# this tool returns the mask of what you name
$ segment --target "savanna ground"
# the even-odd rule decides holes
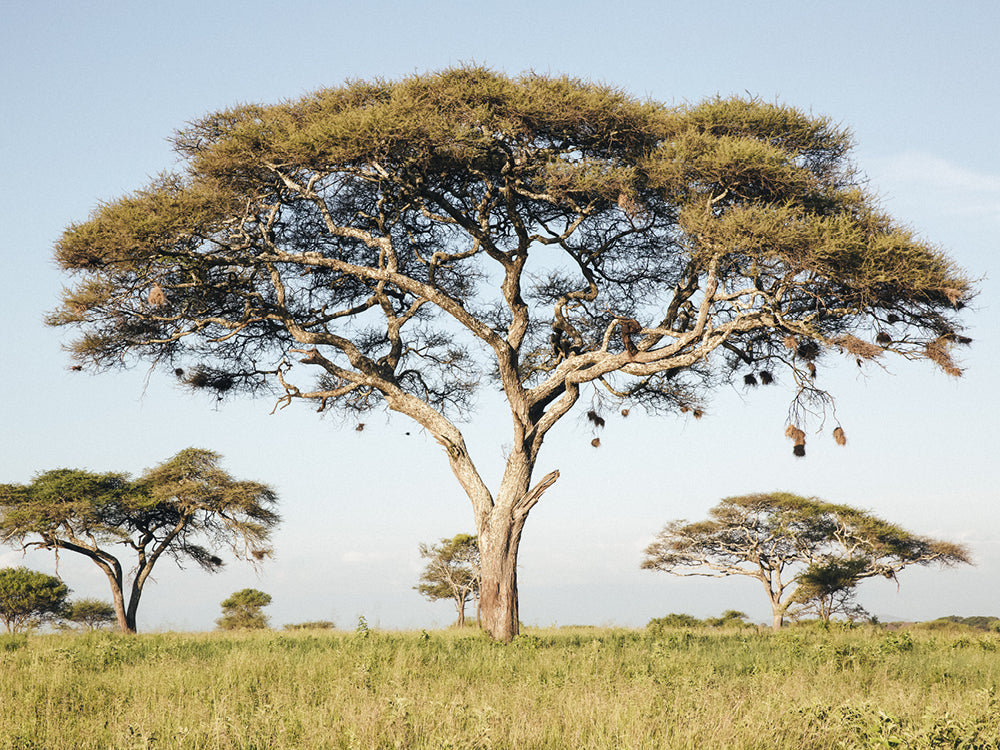
[[[351,748],[700,748],[1000,748],[1000,634],[966,630],[792,629],[776,634],[749,629],[530,629],[508,646],[493,643],[475,631],[381,632],[362,626],[355,632],[307,631],[281,632],[48,635],[0,636],[0,750],[82,750],[88,748],[278,749]]]

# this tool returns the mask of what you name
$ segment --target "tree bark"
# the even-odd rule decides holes
[[[517,578],[517,557],[523,527],[529,513],[546,489],[554,483],[559,475],[558,471],[551,472],[534,487],[528,490],[533,461],[515,454],[508,461],[508,465],[497,501],[490,512],[477,517],[477,530],[480,549],[480,615],[483,628],[497,641],[511,642],[519,633],[519,616]]]
[[[120,571],[115,571],[110,568],[105,568],[105,572],[111,585],[113,600],[113,605],[115,610],[117,623],[121,632],[125,634],[136,634],[136,630],[134,620],[134,614],[130,622],[125,603],[121,575]]]
[[[493,639],[504,642],[511,642],[519,634],[519,618],[517,584],[517,553],[524,519],[516,519],[495,509],[484,526],[478,529],[481,563],[480,615],[483,627]]]
[[[784,608],[773,610],[773,614],[772,629],[775,631],[779,631],[783,627],[784,617]]]

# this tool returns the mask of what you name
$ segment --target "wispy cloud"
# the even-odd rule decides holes
[[[925,152],[905,152],[891,157],[871,160],[865,164],[876,188],[890,203],[899,205],[909,213],[931,211],[951,216],[1000,223],[1000,175],[979,172],[958,165],[946,159]]]

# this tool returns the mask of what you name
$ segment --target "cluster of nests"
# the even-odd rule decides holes
[[[595,429],[602,428],[606,425],[606,420],[602,417],[592,408],[586,414],[587,419],[593,425]],[[694,418],[699,419],[703,416],[703,411],[699,409],[693,408],[685,405],[680,407],[681,413],[691,413]],[[601,441],[599,437],[594,437],[591,441],[591,445],[596,448],[600,447]],[[620,412],[622,417],[628,418],[630,411],[628,408],[623,408]]]
[[[785,436],[793,440],[793,454],[798,457],[805,457],[805,432],[794,424],[789,424],[785,430]],[[841,446],[846,445],[847,440],[844,430],[838,425],[833,431],[833,436],[836,443]]]
[[[744,376],[744,385],[752,387],[756,387],[759,383],[763,385],[770,385],[774,382],[774,378],[771,372],[767,371],[762,371],[756,374],[750,373]]]

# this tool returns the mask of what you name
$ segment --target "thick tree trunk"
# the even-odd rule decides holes
[[[122,588],[121,580],[116,578],[112,573],[108,572],[108,577],[111,583],[113,602],[118,626],[121,632],[127,634],[136,634],[134,616],[130,619],[127,611]]]
[[[772,628],[775,631],[779,631],[783,627],[784,617],[784,612],[783,608],[778,610],[773,611],[773,615]]]
[[[126,622],[128,629],[124,632],[133,633],[137,633],[136,615],[139,602],[141,595],[141,589],[137,589],[133,587],[133,589],[126,612]]]
[[[456,597],[456,603],[457,615],[456,627],[460,629],[465,627],[465,608],[466,600],[464,595],[460,598]]]
[[[495,504],[490,512],[477,518],[477,529],[480,552],[480,615],[483,628],[497,641],[511,642],[519,634],[519,618],[517,576],[517,556],[523,527],[529,513],[546,489],[554,483],[559,475],[558,471],[551,472],[534,487],[527,491],[531,467],[526,461],[512,471],[513,462],[509,461],[507,471]]]
[[[524,520],[519,520],[495,510],[483,527],[478,530],[481,561],[480,615],[483,628],[497,641],[511,642],[519,633],[519,620],[517,582],[517,553]]]

